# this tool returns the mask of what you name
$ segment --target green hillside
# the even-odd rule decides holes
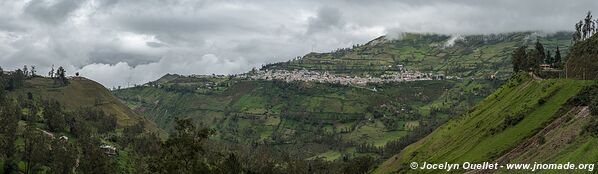
[[[80,77],[74,77],[67,80],[64,76],[53,78],[40,77],[19,69],[11,72],[1,72],[0,77],[0,130],[0,159],[1,173],[90,173],[98,171],[105,173],[134,173],[146,168],[139,166],[140,160],[149,158],[147,154],[151,147],[160,146],[161,140],[166,135],[156,125],[132,111],[122,103],[100,84]]]
[[[598,162],[596,155],[579,155],[583,154],[597,154],[598,150],[591,148],[596,146],[596,138],[582,133],[583,128],[591,120],[588,113],[586,103],[576,103],[576,98],[592,96],[588,93],[578,94],[580,90],[592,82],[564,79],[557,79],[535,80],[526,75],[520,74],[511,79],[467,113],[446,123],[429,135],[417,142],[408,146],[400,153],[389,159],[379,166],[373,173],[416,172],[409,168],[410,162],[420,162],[437,163],[490,162],[495,161],[503,164],[509,162],[545,162],[574,162],[585,163]],[[418,170],[417,173],[434,173],[440,171],[428,170]],[[512,171],[502,171],[511,173]]]
[[[131,126],[140,123],[144,124],[149,131],[160,131],[155,125],[154,123],[135,113],[114,96],[105,88],[100,84],[94,81],[79,77],[69,80],[69,84],[65,86],[57,85],[53,79],[40,77],[34,77],[29,79],[25,80],[23,87],[11,92],[10,94],[16,97],[25,98],[29,92],[34,98],[41,101],[46,100],[57,100],[67,110],[74,110],[86,107],[92,107],[100,109],[106,113],[115,115],[119,127]]]
[[[210,77],[191,77],[168,75],[148,85],[115,91],[114,94],[123,100],[132,108],[158,124],[162,129],[171,130],[175,118],[192,118],[216,130],[217,134],[214,138],[226,142],[248,144],[263,144],[284,147],[304,157],[322,157],[329,160],[339,159],[343,154],[359,155],[368,153],[382,155],[384,147],[388,142],[395,141],[419,127],[434,127],[440,122],[465,111],[494,90],[502,82],[497,80],[462,80],[424,81],[371,85],[364,87],[305,82],[260,81]]]
[[[389,39],[383,36],[362,45],[357,45],[350,48],[341,49],[328,53],[311,53],[290,61],[266,65],[261,69],[282,69],[286,70],[303,69],[315,71],[327,71],[336,73],[356,75],[370,75],[374,76],[399,71],[398,65],[403,65],[405,69],[432,73],[445,74],[449,76],[484,78],[496,73],[499,78],[505,79],[509,77],[512,67],[510,54],[520,45],[532,45],[537,37],[548,50],[556,50],[557,46],[566,51],[571,44],[570,32],[562,32],[540,36],[533,32],[518,32],[513,33],[490,35],[474,35],[454,36],[431,34],[419,34],[407,33],[398,39]],[[563,56],[568,53],[564,51]]]
[[[297,149],[298,155],[315,158],[322,157],[328,160],[334,160],[349,155],[372,154],[378,156],[387,156],[397,149],[389,150],[388,143],[401,144],[400,139],[407,135],[417,134],[404,142],[410,142],[452,117],[463,113],[493,91],[502,81],[484,80],[495,74],[500,79],[506,79],[511,73],[511,52],[521,44],[533,44],[537,35],[533,31],[495,35],[474,35],[453,39],[449,36],[429,34],[406,34],[400,39],[393,40],[380,37],[366,44],[327,53],[311,53],[301,58],[285,62],[266,65],[263,69],[280,69],[284,70],[305,69],[313,71],[328,71],[336,74],[373,75],[398,72],[398,64],[409,70],[446,74],[451,76],[470,77],[459,80],[425,81],[359,86],[347,86],[309,82],[293,82],[246,80],[221,76],[181,76],[169,74],[155,81],[142,86],[114,91],[115,95],[136,111],[166,130],[172,130],[175,118],[191,118],[217,130],[216,139],[231,143],[275,145],[287,149]],[[564,51],[568,46],[570,33],[557,33],[538,37],[548,50],[554,49],[558,46]],[[454,44],[448,45],[449,40],[455,40]]]

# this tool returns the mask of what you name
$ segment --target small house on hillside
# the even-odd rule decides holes
[[[68,141],[69,138],[68,137],[63,135],[64,136],[60,136],[59,139],[60,140],[64,141]]]
[[[114,156],[118,154],[116,147],[115,147],[108,145],[101,145],[100,148],[106,155],[110,156]]]

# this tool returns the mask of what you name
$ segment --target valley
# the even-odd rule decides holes
[[[402,83],[389,83],[359,87],[299,81],[292,82],[276,81],[200,78],[180,76],[169,76],[158,80],[150,86],[142,86],[115,91],[115,94],[125,101],[131,107],[156,122],[161,127],[169,131],[175,118],[192,118],[216,130],[215,138],[226,142],[248,144],[254,143],[281,146],[290,146],[301,150],[296,153],[306,158],[319,156],[331,161],[337,159],[344,155],[355,155],[371,153],[382,155],[386,143],[398,140],[418,127],[432,127],[448,119],[453,115],[463,112],[476,103],[502,82],[497,80],[433,80]],[[214,86],[204,89],[198,86],[204,85],[206,81],[215,81]]]
[[[462,0],[440,1],[272,1],[221,1],[25,0],[27,1],[0,1],[0,174],[413,174],[459,173],[472,174],[532,173],[598,173],[598,20],[591,15],[598,7],[596,0],[556,1],[472,1]]]

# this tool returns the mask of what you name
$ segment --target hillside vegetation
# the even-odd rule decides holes
[[[506,79],[511,73],[511,51],[521,45],[532,45],[537,37],[551,50],[558,46],[564,50],[570,45],[569,33],[558,33],[541,36],[531,31],[496,35],[477,35],[457,37],[429,34],[405,34],[399,39],[378,38],[365,44],[346,49],[341,49],[328,53],[312,53],[291,61],[265,65],[262,69],[326,71],[336,74],[371,76],[400,72],[399,66],[411,70],[462,77],[463,79],[380,84],[370,84],[366,86],[348,86],[311,82],[289,82],[266,80],[246,80],[228,77],[184,76],[168,74],[157,80],[141,86],[119,90],[113,92],[131,108],[154,122],[163,129],[171,131],[176,118],[191,118],[217,131],[213,139],[228,143],[264,145],[276,149],[292,149],[291,154],[311,159],[339,160],[364,155],[371,155],[382,158],[387,157],[399,151],[408,144],[417,140],[451,117],[463,113],[493,91],[503,81],[490,78]]]
[[[114,115],[117,120],[117,126],[122,127],[131,126],[140,123],[146,126],[149,131],[159,131],[155,124],[134,112],[125,105],[117,98],[110,93],[107,89],[97,82],[80,77],[69,80],[69,84],[64,86],[55,84],[57,83],[53,79],[41,77],[33,77],[24,81],[23,87],[15,90],[10,93],[13,97],[26,98],[29,92],[32,97],[39,101],[50,100],[54,100],[60,103],[67,110],[71,110],[71,111],[82,108],[91,107],[100,109],[108,114]]]
[[[321,157],[331,161],[349,155],[368,154],[381,155],[389,152],[383,148],[390,142],[395,141],[406,135],[426,129],[431,129],[452,116],[463,112],[485,97],[502,82],[497,80],[460,80],[424,81],[371,85],[364,87],[359,87],[307,82],[259,81],[222,78],[204,78],[168,75],[148,85],[120,90],[113,92],[131,107],[167,130],[171,130],[175,118],[192,118],[216,130],[215,139],[231,143],[252,144],[285,147],[300,156],[309,157]]]
[[[490,35],[474,35],[452,36],[432,34],[420,34],[406,33],[398,38],[380,37],[362,45],[356,45],[351,48],[340,49],[327,53],[311,53],[286,62],[277,63],[266,65],[261,69],[281,69],[285,70],[304,69],[314,71],[327,71],[335,73],[355,75],[368,75],[375,76],[400,71],[399,64],[408,70],[415,70],[428,73],[443,74],[450,76],[484,78],[495,74],[500,78],[505,79],[509,77],[512,68],[511,61],[511,54],[517,47],[525,45],[533,46],[537,38],[545,45],[548,50],[555,50],[557,46],[563,50],[567,50],[571,43],[570,39],[571,33],[567,32],[562,32],[543,36],[533,32],[519,32],[513,33]],[[566,55],[566,51],[561,54]]]
[[[91,173],[99,171],[103,173],[133,173],[136,169],[144,168],[139,160],[144,159],[149,147],[160,143],[162,131],[153,124],[130,110],[101,85],[93,81],[78,77],[69,79],[63,76],[52,78],[39,77],[32,72],[18,70],[10,72],[1,72],[0,77],[0,147],[0,159],[1,173]]]
[[[589,120],[586,104],[575,102],[579,95],[588,97],[588,93],[576,95],[583,88],[591,84],[592,82],[567,79],[557,79],[535,80],[525,74],[519,74],[511,79],[471,110],[461,116],[446,123],[426,137],[415,143],[410,145],[400,153],[386,161],[376,169],[374,173],[414,172],[408,165],[412,162],[419,162],[437,163],[490,162],[495,161],[503,164],[507,162],[577,162],[586,163],[598,160],[590,155],[579,155],[583,153],[594,154],[598,153],[595,148],[587,148],[597,143],[595,138],[582,133],[582,127],[588,124]],[[438,172],[438,170],[418,170],[417,173],[431,173]]]
[[[570,78],[591,80],[590,79],[594,80],[598,79],[598,35],[594,35],[588,39],[581,41],[577,42],[571,49],[571,53],[567,62],[567,76]]]

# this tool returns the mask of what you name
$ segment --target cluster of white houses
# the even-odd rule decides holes
[[[335,74],[326,72],[322,72],[303,70],[295,70],[291,71],[285,70],[259,70],[252,73],[237,76],[240,78],[247,78],[257,80],[280,80],[288,82],[295,81],[315,82],[326,83],[333,83],[345,85],[365,85],[369,83],[403,82],[404,81],[433,80],[440,80],[448,78],[441,74],[424,73],[417,71],[412,71],[394,72],[389,74],[385,74],[378,77],[365,76],[365,77],[354,76]]]

